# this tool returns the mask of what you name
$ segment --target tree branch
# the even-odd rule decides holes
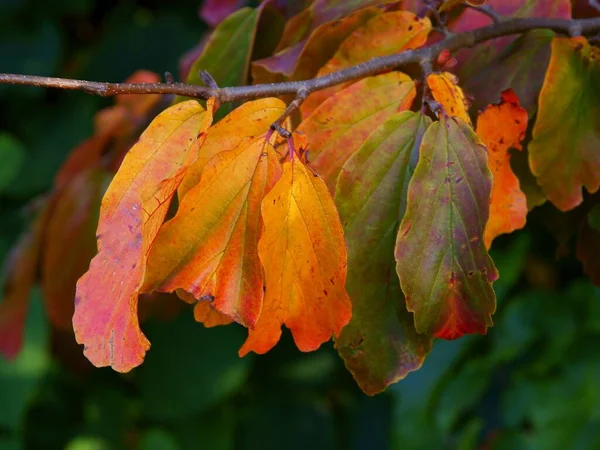
[[[214,97],[221,102],[243,101],[271,96],[294,95],[301,98],[313,92],[367,76],[375,75],[411,63],[420,63],[424,60],[433,60],[444,50],[455,51],[461,48],[470,47],[482,42],[499,37],[523,33],[535,29],[549,29],[558,33],[570,35],[575,30],[584,36],[600,32],[600,17],[596,18],[575,20],[544,18],[520,18],[506,19],[486,27],[452,35],[430,46],[386,56],[374,58],[366,62],[320,77],[308,80],[234,87],[199,86],[176,82],[149,84],[112,83],[12,74],[0,74],[0,84],[24,85],[82,91],[95,95],[110,96],[121,94],[171,94],[202,99]]]

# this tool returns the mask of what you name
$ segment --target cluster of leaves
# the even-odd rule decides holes
[[[248,102],[234,109],[182,99],[160,113],[130,148],[137,129],[158,105],[156,96],[143,99],[125,97],[99,117],[95,135],[75,150],[57,175],[53,192],[40,208],[35,224],[14,251],[0,313],[0,342],[6,355],[18,352],[30,288],[40,267],[41,286],[52,323],[68,330],[75,300],[73,322],[75,337],[92,363],[125,372],[141,364],[150,344],[139,327],[138,298],[173,292],[194,306],[194,318],[208,327],[236,322],[250,330],[239,354],[267,352],[278,342],[283,324],[289,328],[299,350],[311,352],[334,335],[336,348],[363,391],[373,395],[421,366],[435,338],[454,339],[469,333],[486,333],[497,304],[492,284],[499,275],[487,251],[496,237],[524,227],[528,211],[548,200],[564,212],[583,203],[582,187],[592,194],[600,187],[600,162],[594,151],[600,144],[600,52],[584,37],[558,37],[547,31],[533,31],[518,38],[500,39],[460,53],[456,59],[442,54],[424,80],[394,70],[312,93],[301,106],[292,138],[284,139],[269,128],[284,112],[286,103],[274,97]],[[253,83],[301,80],[329,74],[376,57],[421,47],[436,38],[430,19],[416,14],[420,2],[351,1],[335,3],[316,0],[296,14],[273,0],[235,11],[216,27],[188,72],[188,83],[200,83],[199,70],[208,70],[220,85],[246,84],[250,72]],[[571,18],[571,2],[559,0],[502,2],[486,2],[500,14]],[[577,253],[594,281],[599,277],[594,251],[600,239],[593,200],[578,209],[586,222]],[[450,10],[450,30],[462,31],[486,25],[490,18],[453,1],[441,4],[443,14]],[[511,165],[511,148],[527,154],[528,164]],[[61,243],[70,239],[84,244],[76,253]],[[426,114],[422,104],[436,104],[435,114]],[[264,34],[265,26],[281,31]]]

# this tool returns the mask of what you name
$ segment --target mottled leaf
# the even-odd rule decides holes
[[[282,325],[286,325],[291,331],[297,347],[302,351],[316,350],[322,343],[338,334],[351,318],[351,304],[345,289],[347,256],[343,232],[335,205],[324,182],[309,170],[298,157],[292,157],[291,161],[284,163],[282,176],[262,202],[262,214],[265,227],[259,243],[259,256],[264,270],[266,290],[261,315],[238,353],[242,356],[251,351],[261,354],[267,352],[279,341]]]
[[[470,126],[471,122],[468,112],[468,104],[462,90],[458,85],[458,78],[454,75],[448,72],[443,72],[438,74],[432,74],[427,77],[427,83],[435,101],[441,104],[447,114],[453,117],[459,117]]]
[[[213,308],[247,327],[253,328],[260,313],[263,299],[263,276],[257,248],[263,225],[260,206],[266,193],[271,189],[281,174],[279,157],[263,136],[229,151],[221,152],[210,161],[204,170],[200,183],[190,190],[180,203],[176,216],[162,227],[156,238],[149,256],[143,291],[148,292],[156,289],[169,292],[180,289],[190,293],[200,302],[197,318],[202,317],[200,312],[208,313],[205,303],[210,303]]]
[[[206,139],[201,147],[198,159],[187,171],[183,180],[178,189],[178,195],[181,200],[189,190],[199,183],[204,168],[209,161],[220,152],[233,150],[243,142],[254,140],[268,131],[271,124],[277,120],[285,110],[286,106],[281,100],[274,98],[266,98],[245,103],[234,110],[210,128],[206,134]]]
[[[309,142],[309,162],[316,172],[321,175],[333,194],[337,177],[344,163],[363,143],[369,134],[380,124],[395,113],[410,108],[416,95],[415,83],[407,76],[399,72],[392,72],[382,75],[366,78],[351,85],[339,92],[323,103],[307,118],[298,126],[297,131],[306,134]]]
[[[323,76],[369,60],[374,57],[383,56],[422,46],[426,41],[431,29],[431,21],[427,18],[420,19],[410,11],[391,11],[374,17],[347,37],[341,44],[331,59],[318,71],[317,76]],[[310,115],[320,104],[352,82],[347,82],[311,94],[302,105],[301,111],[304,117]]]
[[[404,112],[392,116],[375,129],[358,151],[346,163],[338,179],[335,199],[343,226],[348,248],[348,275],[346,287],[352,302],[352,320],[342,331],[334,345],[364,392],[371,395],[382,391],[390,384],[402,379],[410,372],[419,368],[432,345],[432,335],[420,335],[415,330],[412,314],[407,312],[405,302],[395,270],[394,249],[398,227],[406,209],[406,190],[418,158],[418,149],[424,132],[431,120],[417,113]]]
[[[576,38],[555,38],[552,43],[552,55],[539,100],[539,108],[533,132],[533,138],[529,146],[529,158],[532,171],[551,202],[564,212],[573,208],[582,202],[582,186],[591,193],[596,192],[600,186],[600,102],[600,49],[591,46],[583,36]]]
[[[196,101],[192,100],[171,107],[160,114],[149,126],[126,156],[102,200],[97,234],[98,254],[91,262],[88,272],[78,281],[73,322],[77,342],[84,345],[84,354],[96,367],[111,366],[118,371],[125,372],[141,363],[150,344],[139,328],[137,313],[137,303],[138,293],[144,278],[148,253],[170,205],[170,201],[183,177],[187,167],[198,158],[197,148],[212,120],[212,104],[207,112]]]
[[[467,333],[484,333],[492,324],[491,315],[495,310],[495,295],[491,284],[499,275],[485,248],[483,236],[488,216],[492,177],[487,165],[487,152],[474,131],[460,119],[446,118],[442,115],[440,121],[433,124],[427,129],[420,148],[420,158],[408,189],[407,210],[399,229],[395,255],[402,289],[406,297],[408,310],[414,312],[416,330],[421,333],[431,333],[440,338],[453,339]]]
[[[54,200],[54,207],[44,228],[44,246],[41,264],[41,284],[47,313],[52,324],[65,331],[72,329],[72,318],[73,314],[76,282],[86,271],[97,250],[95,234],[98,223],[98,214],[102,197],[110,180],[110,174],[99,170],[88,170],[78,174],[59,192]]]
[[[520,107],[519,100],[511,89],[502,93],[502,102],[490,105],[478,115],[476,132],[488,149],[488,165],[493,177],[493,185],[491,195],[489,219],[485,228],[484,241],[487,248],[491,247],[491,243],[499,234],[508,233],[525,226],[527,211],[527,201],[525,194],[521,191],[519,181],[513,172],[510,163],[511,156],[509,150],[513,149],[522,150],[521,142],[524,138],[526,133],[528,116],[526,111]]]

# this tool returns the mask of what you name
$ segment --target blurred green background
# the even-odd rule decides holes
[[[171,322],[148,321],[142,325],[153,345],[144,365],[123,376],[108,369],[92,369],[82,359],[72,358],[72,338],[50,330],[37,288],[32,294],[23,351],[15,361],[0,360],[0,450],[37,449],[95,450],[106,449],[332,449],[600,449],[600,290],[586,281],[567,241],[564,259],[556,260],[557,243],[546,225],[558,216],[548,204],[532,212],[527,229],[497,240],[492,251],[502,277],[495,285],[498,295],[498,312],[489,335],[437,342],[422,369],[374,398],[361,393],[330,344],[311,354],[299,354],[286,332],[280,344],[266,356],[238,358],[236,353],[246,334],[239,326],[206,329],[194,322],[188,310]],[[139,69],[177,73],[180,57],[203,37],[207,27],[198,17],[199,1],[59,0],[0,0],[0,71],[120,82]],[[94,113],[113,101],[78,93],[0,86],[0,262],[27,225],[27,205],[51,186],[54,174],[71,149],[92,133]]]

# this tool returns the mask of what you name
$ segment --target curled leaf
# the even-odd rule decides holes
[[[342,228],[335,205],[323,181],[309,170],[299,158],[292,157],[291,161],[284,164],[282,176],[262,202],[262,212],[265,228],[259,243],[258,252],[264,269],[266,288],[262,311],[259,318],[239,352],[241,357],[251,351],[261,354],[267,352],[279,341],[282,325],[286,325],[291,331],[297,347],[302,351],[316,350],[322,343],[339,334],[343,326],[347,324],[351,316],[351,304],[345,289],[347,254]]]
[[[78,280],[73,323],[77,342],[84,345],[84,354],[96,367],[111,366],[114,370],[125,372],[141,363],[150,344],[139,328],[137,313],[138,294],[144,278],[148,253],[170,205],[170,201],[185,173],[187,167],[197,159],[197,148],[212,120],[211,108],[206,112],[197,102],[192,100],[168,108],[155,118],[126,156],[103,198],[97,231],[98,253],[91,262],[89,270]]]
[[[512,90],[502,92],[502,102],[490,105],[478,115],[476,132],[488,149],[488,165],[493,177],[493,184],[490,203],[490,215],[486,226],[484,239],[486,247],[489,248],[493,239],[502,233],[509,233],[525,226],[527,211],[527,198],[520,188],[519,180],[513,172],[510,163],[510,149],[522,150],[521,142],[525,136],[528,118],[527,113],[520,105],[518,99]]]

